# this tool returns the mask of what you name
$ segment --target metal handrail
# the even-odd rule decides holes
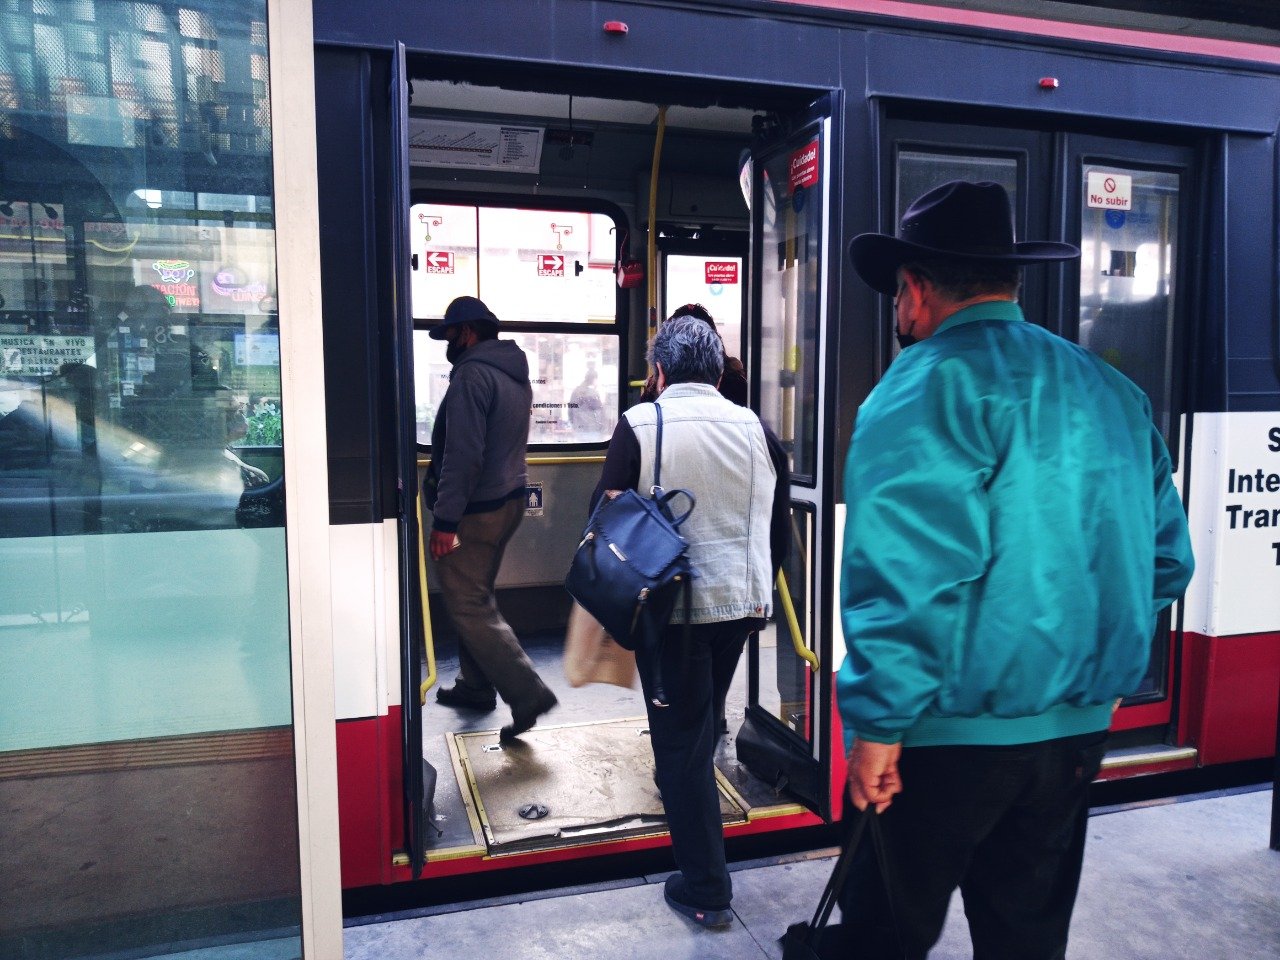
[[[783,610],[791,635],[794,650],[796,654],[808,663],[811,671],[818,672],[820,665],[820,661],[817,655],[805,642],[794,607],[789,590],[789,586],[785,573],[779,569],[776,579],[776,585],[781,599]]]
[[[437,675],[433,633],[430,621],[430,616],[424,545],[425,537],[422,513],[421,496],[415,498],[418,529],[418,546],[420,601],[423,624],[424,645],[428,669],[427,675],[420,685],[420,705],[425,705],[428,691],[436,683]]]

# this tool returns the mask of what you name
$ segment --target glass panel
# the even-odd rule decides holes
[[[616,232],[612,218],[600,213],[426,204],[414,204],[410,216],[412,250],[416,260],[411,273],[411,298],[415,320],[439,320],[453,298],[464,295],[479,296],[503,322],[616,323],[617,293],[614,271]]]
[[[0,570],[20,575],[0,576],[0,788],[10,829],[0,881],[0,956],[154,955],[200,942],[274,940],[288,956],[300,953],[297,845],[285,550],[279,344],[264,0],[189,0],[183,3],[86,2],[74,5],[10,3],[0,7],[0,359]]]
[[[598,251],[614,225],[611,219],[603,215],[563,211],[483,208],[479,209],[480,254],[480,297],[503,322],[616,323],[616,286],[611,260],[593,263],[592,250]]]
[[[411,207],[410,224],[412,253],[416,260],[411,271],[411,299],[414,319],[441,319],[449,303],[456,297],[466,295],[477,296],[479,288],[479,267],[477,245],[477,209],[473,206],[454,206],[439,204],[416,204]]]
[[[679,255],[673,254],[665,258],[665,302],[667,316],[685,303],[698,303],[704,306],[715,320],[729,356],[741,358],[743,303],[743,260],[739,257]]]
[[[1018,161],[1013,158],[957,154],[952,152],[928,152],[921,150],[902,150],[898,156],[894,224],[895,229],[906,210],[915,199],[932,189],[952,180],[989,181],[1000,184],[1008,192],[1013,210],[1018,211]]]
[[[1168,440],[1171,426],[1170,392],[1173,363],[1173,337],[1180,175],[1085,164],[1082,174],[1084,205],[1082,209],[1079,342],[1127,375],[1146,392],[1152,403],[1154,421]],[[1131,185],[1129,210],[1090,206],[1089,174],[1122,190],[1127,177]]]
[[[760,634],[760,705],[789,729],[807,740],[812,738],[812,708],[816,675],[810,671],[807,661],[797,654],[790,627],[775,586],[773,622]],[[791,553],[783,569],[804,643],[812,648],[814,640],[808,599],[811,595],[811,551],[814,513],[809,505],[793,505]]]
[[[800,482],[812,482],[815,473],[817,432],[817,349],[824,214],[821,202],[812,202],[814,194],[821,196],[822,135],[818,132],[771,157],[761,165],[761,291],[761,415],[791,452],[793,477]]]
[[[575,334],[548,332],[504,332],[502,336],[515,342],[525,352],[529,362],[533,394],[529,444],[605,443],[611,436],[619,415],[619,336],[612,334]],[[414,331],[415,371],[415,404],[417,412],[417,443],[429,446],[436,409],[446,390],[451,368],[445,356],[446,343],[431,339],[425,330]]]

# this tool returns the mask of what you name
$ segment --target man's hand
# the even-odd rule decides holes
[[[444,532],[432,530],[429,537],[429,551],[433,560],[438,561],[456,549],[459,545],[457,534],[452,532]]]
[[[890,806],[893,796],[902,791],[902,784],[898,769],[898,762],[902,749],[900,743],[886,744],[855,739],[847,759],[849,791],[854,804],[860,811],[874,803],[877,812],[882,812]]]

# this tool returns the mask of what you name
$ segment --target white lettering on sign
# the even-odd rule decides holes
[[[1089,171],[1087,175],[1086,194],[1086,207],[1128,211],[1132,206],[1132,177],[1128,175],[1098,171]]]
[[[424,272],[428,274],[454,274],[455,270],[454,254],[450,252],[438,251],[427,251],[423,256]]]
[[[525,517],[540,517],[544,515],[544,485],[542,481],[528,483],[525,490]]]
[[[1208,636],[1228,636],[1275,630],[1280,623],[1280,415],[1273,413],[1195,414],[1195,430],[1191,454],[1192,472],[1190,515],[1197,569],[1186,599],[1187,628]]]
[[[738,274],[739,265],[737,261],[707,261],[704,268],[706,284],[735,284],[739,283]]]
[[[537,255],[537,275],[543,277],[563,277],[565,258],[560,255]]]
[[[94,357],[95,351],[94,337],[87,336],[0,335],[0,372],[13,374],[46,375],[57,373],[61,365],[69,363],[85,363]]]
[[[791,189],[810,187],[818,182],[819,166],[819,141],[815,139],[804,147],[792,153],[789,163],[789,181]]]

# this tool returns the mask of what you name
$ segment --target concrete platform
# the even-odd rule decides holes
[[[1271,795],[1268,788],[1094,812],[1091,822],[1083,878],[1068,954],[1074,960],[1235,960],[1280,960],[1280,853],[1268,850]],[[405,960],[474,955],[489,960],[693,960],[779,958],[778,938],[788,924],[809,916],[831,868],[833,850],[734,866],[736,923],[722,932],[704,931],[670,911],[661,900],[662,874],[591,887],[434,908],[403,915],[350,920],[344,933],[346,960]],[[971,950],[961,904],[955,897],[944,936],[931,955],[932,960],[970,960]]]

